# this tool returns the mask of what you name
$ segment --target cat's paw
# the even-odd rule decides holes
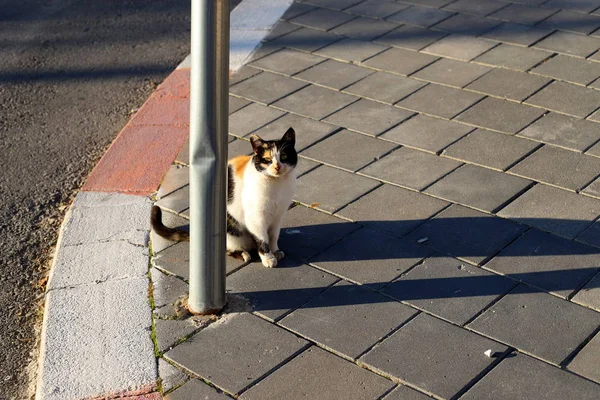
[[[280,260],[284,258],[285,257],[285,253],[281,250],[276,250],[273,254],[277,260]]]
[[[241,251],[241,255],[244,261],[249,261],[253,258],[252,257],[249,252],[245,251]]]
[[[263,265],[268,268],[273,268],[277,266],[277,258],[272,254],[271,253],[267,254],[261,255],[261,260]]]

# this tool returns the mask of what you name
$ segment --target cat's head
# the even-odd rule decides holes
[[[278,177],[285,176],[294,169],[297,163],[297,154],[295,148],[295,131],[290,127],[285,133],[281,139],[277,140],[263,140],[257,135],[251,135],[250,139],[254,153],[253,160],[256,170],[271,177]]]

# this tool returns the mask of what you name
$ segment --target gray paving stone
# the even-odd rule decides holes
[[[535,44],[535,47],[561,53],[582,57],[586,57],[590,55],[600,48],[600,38],[593,37],[577,34],[567,32],[557,31],[541,41]]]
[[[493,0],[459,0],[449,4],[444,7],[445,10],[453,11],[462,13],[478,15],[479,16],[485,16],[492,13],[507,5]]]
[[[286,47],[308,52],[312,52],[342,39],[342,37],[330,33],[315,29],[307,28],[302,28],[278,38],[271,42],[274,45]]]
[[[274,52],[281,50],[284,47],[272,41],[270,42],[261,42],[254,50],[246,61],[248,63],[255,61],[268,55]]]
[[[189,378],[187,375],[161,358],[158,358],[158,366],[159,376],[161,380],[161,386],[164,393],[176,387],[181,385],[186,382]]]
[[[573,302],[592,308],[600,312],[600,273],[596,274],[572,299]],[[599,228],[597,228],[598,223],[596,223],[596,235]]]
[[[488,52],[476,58],[474,61],[479,63],[507,68],[522,71],[526,71],[538,64],[552,55],[552,53],[546,51],[529,48],[524,48],[517,46],[506,44],[501,44]]]
[[[435,84],[430,84],[413,94],[399,102],[397,106],[424,113],[445,118],[450,119],[457,115],[483,98],[481,95],[474,93]]]
[[[553,31],[549,29],[534,27],[509,22],[505,22],[483,35],[483,37],[507,43],[510,43],[527,47],[537,42],[541,39],[551,34]],[[535,52],[535,49],[522,49],[523,52]]]
[[[598,247],[600,247],[600,222],[596,221],[579,236],[577,238],[578,241]]]
[[[189,185],[181,188],[163,197],[155,203],[155,204],[164,209],[171,211],[175,213],[181,213],[189,208]]]
[[[423,49],[423,52],[435,55],[466,61],[470,61],[496,46],[495,42],[490,41],[465,35],[451,34]]]
[[[584,118],[600,107],[600,91],[582,87],[564,82],[555,81],[525,101],[527,103],[555,111],[575,116],[580,118]]]
[[[407,386],[403,385],[398,387],[382,400],[430,400],[430,397],[415,390]]]
[[[397,13],[387,17],[388,20],[413,25],[425,27],[429,27],[455,14],[448,11],[414,5]]]
[[[524,129],[518,135],[542,142],[578,151],[583,151],[600,139],[600,126],[596,123],[551,112]]]
[[[557,9],[563,9],[574,10],[586,13],[593,11],[599,7],[600,7],[600,3],[596,0],[549,0],[548,2],[544,3],[544,7],[547,7]]]
[[[341,89],[346,87],[373,73],[370,69],[364,68],[346,63],[333,60],[328,60],[325,62],[317,65],[306,70],[295,76],[297,78],[305,80],[336,89]]]
[[[289,49],[283,49],[251,63],[251,66],[270,71],[278,72],[287,75],[293,75],[325,60],[323,58],[310,54],[304,53]]]
[[[472,165],[466,164],[434,184],[425,190],[426,193],[454,202],[492,213],[526,190],[532,183],[531,181],[488,169]]]
[[[296,133],[296,142],[295,149],[299,152],[334,132],[338,127],[308,118],[292,114],[287,114],[284,116],[266,125],[253,133],[258,135],[265,140],[273,140],[281,138],[288,128],[293,127]]]
[[[290,20],[293,23],[309,27],[327,31],[352,19],[353,16],[342,12],[330,10],[322,8],[317,8]]]
[[[355,359],[381,339],[389,334],[396,328],[415,315],[417,311],[372,291],[350,283],[342,281],[328,289],[297,310],[285,317],[280,324],[299,334],[349,357]]]
[[[150,236],[152,247],[152,254],[155,260],[156,259],[156,255],[162,252],[166,249],[177,243],[161,237],[154,232],[154,230],[151,230]],[[162,220],[165,225],[170,227],[181,226],[189,225],[189,221],[182,217],[172,213],[163,211],[162,216]]]
[[[181,320],[173,320],[155,319],[154,323],[156,332],[156,339],[159,351],[164,352],[168,350],[178,343],[179,341],[195,332],[198,328],[191,319]]]
[[[535,7],[519,4],[511,4],[489,15],[490,18],[492,18],[528,25],[533,25],[547,18],[556,12],[556,10]]]
[[[556,29],[588,35],[600,27],[600,16],[583,14],[579,12],[562,10],[541,22],[539,26],[551,29]],[[600,3],[597,3],[599,7]]]
[[[339,398],[344,399],[368,400],[378,398],[395,385],[393,382],[375,374],[332,354],[313,346],[298,356],[241,396],[242,400],[261,400],[269,398],[287,399],[291,400],[324,398],[329,399]]]
[[[215,400],[225,400],[230,399],[230,397],[201,381],[197,379],[192,379],[169,394],[164,398],[167,400],[188,400],[194,398],[198,399],[201,398]]]
[[[295,169],[298,177],[306,173],[311,171],[316,168],[322,165],[322,164],[313,161],[302,157],[300,157],[297,165]]]
[[[598,369],[598,365],[600,365],[600,333],[598,333],[577,355],[568,365],[568,369],[572,371],[596,382],[600,383],[600,369]]]
[[[361,227],[357,224],[352,223],[303,206],[296,206],[286,214],[280,236],[279,243],[280,247],[288,253],[306,260],[321,252],[345,236]]]
[[[229,132],[237,136],[244,136],[253,131],[284,115],[282,111],[269,107],[264,106],[256,103],[253,103],[230,115],[229,120]]]
[[[430,250],[407,241],[400,239],[367,228],[363,228],[348,236],[322,253],[310,259],[312,264],[350,280],[377,289],[388,283],[432,253]]]
[[[166,353],[168,359],[230,392],[236,394],[305,347],[307,342],[286,331],[250,314],[243,313],[229,315],[224,322],[213,323],[190,339]]]
[[[402,25],[402,26],[376,39],[375,42],[413,50],[419,50],[431,44],[445,36],[445,33],[430,29],[408,25]]]
[[[544,111],[540,109],[495,98],[488,97],[459,115],[456,120],[472,125],[510,134],[516,133],[524,128],[543,115]]]
[[[488,272],[455,259],[444,257],[432,257],[411,270],[400,278],[384,288],[383,292],[397,299],[408,303],[458,325],[463,325],[495,300],[508,292],[516,285],[514,281]]]
[[[310,4],[295,2],[293,2],[290,6],[280,18],[282,20],[286,21],[294,18],[307,12],[315,9],[316,7]]]
[[[448,4],[452,2],[452,0],[405,0],[404,3],[414,4],[419,5],[436,8],[441,8]]]
[[[600,265],[600,250],[589,246],[533,229],[527,232],[504,250],[496,257],[486,264],[487,268],[513,278],[559,295],[568,298],[597,272]]]
[[[526,140],[511,136],[481,129],[477,129],[468,135],[444,150],[443,155],[449,157],[503,171],[507,169],[536,149],[540,145],[532,141]]]
[[[333,29],[331,32],[340,35],[345,36],[364,41],[371,41],[376,38],[381,36],[386,33],[399,26],[397,23],[370,18],[358,17]]]
[[[263,41],[266,42],[273,40],[279,37],[292,32],[301,28],[301,26],[284,21],[280,21],[276,23],[268,34],[268,35],[263,38]]]
[[[364,64],[377,69],[391,72],[402,75],[409,75],[437,60],[437,57],[397,48],[392,48],[366,61]]]
[[[520,72],[503,69],[494,69],[466,87],[466,89],[487,94],[498,97],[514,100],[519,102],[527,98],[549,83],[552,79]]]
[[[180,165],[173,164],[169,168],[162,181],[157,194],[157,198],[161,198],[189,184],[189,168]]]
[[[305,0],[305,2],[322,7],[337,10],[343,10],[348,8],[360,2],[362,0]]]
[[[490,71],[490,68],[475,64],[448,59],[441,59],[419,71],[411,76],[428,81],[462,88],[475,80]]]
[[[533,398],[542,400],[563,399],[582,399],[591,400],[596,398],[600,395],[598,386],[575,375],[520,353],[513,353],[503,361],[465,394],[460,398],[467,400],[485,399],[496,400]]]
[[[337,281],[338,278],[286,257],[278,262],[277,268],[265,268],[260,262],[256,262],[234,273],[227,278],[227,289],[228,293],[239,295],[252,301],[253,311],[273,321],[277,320],[289,312],[299,307]]]
[[[589,183],[600,174],[600,160],[597,158],[552,146],[544,146],[509,170],[510,172],[519,175],[556,186],[572,190],[574,191],[582,188]]]
[[[559,54],[543,63],[530,71],[533,73],[548,76],[561,80],[586,85],[590,84],[600,76],[600,63],[589,61],[574,57]]]
[[[344,89],[345,92],[380,101],[390,104],[393,104],[424,86],[425,83],[412,79],[403,77],[385,72],[377,72]]]
[[[442,212],[408,235],[407,238],[416,241],[427,238],[423,244],[444,253],[478,264],[482,263],[521,234],[527,228],[515,222],[500,218],[458,205],[453,205]]]
[[[433,26],[433,28],[452,33],[474,36],[479,36],[488,31],[501,24],[501,22],[496,20],[487,19],[477,16],[462,14],[457,14]]]
[[[408,146],[432,152],[436,154],[474,129],[465,125],[441,119],[419,114],[414,117],[387,131],[379,137]]]
[[[586,152],[586,154],[594,156],[600,157],[600,141],[593,146],[589,148]]]
[[[347,12],[354,14],[377,18],[384,18],[401,10],[408,8],[408,4],[397,3],[392,0],[367,0],[345,10]]]
[[[461,165],[458,161],[443,158],[423,152],[403,147],[402,147],[360,171],[360,173],[371,177],[417,190],[423,189]]]
[[[584,189],[583,192],[584,193],[591,196],[600,198],[600,178],[598,178],[595,180]]]
[[[307,85],[307,83],[297,80],[268,72],[263,72],[235,85],[229,88],[231,93],[251,99],[265,104],[269,104],[289,94],[298,90]]]
[[[413,115],[411,112],[365,99],[362,99],[326,118],[325,121],[341,126],[368,134],[373,135],[377,135],[394,126]]]
[[[228,158],[232,158],[239,155],[248,155],[252,154],[252,148],[250,142],[246,140],[240,139],[236,139],[228,144]]]
[[[231,114],[251,103],[251,102],[245,99],[240,98],[229,95],[229,114]]]
[[[324,88],[317,86],[311,85],[275,103],[274,106],[302,115],[317,119],[321,119],[327,116],[357,100],[356,97],[345,94],[329,89]]]
[[[600,122],[600,110],[598,110],[593,113],[593,114],[588,117],[589,120],[597,122]]]
[[[325,57],[357,63],[369,58],[385,50],[389,47],[384,45],[349,38],[345,38],[337,42],[331,44],[315,52],[317,54]]]
[[[298,179],[297,186],[297,192],[295,199],[307,205],[332,213],[338,210],[355,199],[378,186],[379,182],[368,178],[327,166],[322,166],[312,171]]]
[[[177,277],[165,274],[154,267],[151,272],[152,274],[153,292],[154,303],[155,307],[153,311],[155,315],[164,318],[174,318],[176,315],[174,304],[181,298],[187,295],[189,291],[187,283]]]
[[[319,161],[323,163],[332,165],[355,172],[370,163],[378,159],[398,146],[395,144],[350,131],[342,130],[327,138],[302,152],[303,156]],[[347,156],[352,153],[352,157]]]
[[[381,231],[387,232],[397,237],[401,237],[421,224],[447,206],[447,202],[409,190],[385,184],[345,207],[336,214]]]
[[[240,68],[240,69],[233,73],[229,80],[230,87],[244,80],[261,72],[260,70],[253,68],[249,66],[244,66]]]
[[[600,202],[595,199],[545,185],[536,185],[498,213],[502,217],[514,219],[537,228],[571,238],[575,237],[589,226],[600,213]]]
[[[360,359],[364,363],[443,398],[450,398],[456,395],[461,389],[482,372],[489,368],[494,360],[484,355],[482,349],[490,349],[494,352],[506,352],[506,347],[490,340],[430,316],[422,313]]]
[[[587,338],[593,333],[600,324],[600,314],[572,303],[521,284],[478,317],[475,321],[469,324],[470,328],[508,344],[549,362],[559,365]]]

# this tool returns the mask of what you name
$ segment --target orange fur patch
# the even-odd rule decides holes
[[[229,160],[228,164],[232,166],[234,175],[237,179],[241,180],[243,179],[245,170],[248,163],[252,157],[253,156],[238,156]]]

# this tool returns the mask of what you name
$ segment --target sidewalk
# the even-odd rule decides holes
[[[220,317],[187,316],[180,303],[187,293],[189,243],[172,243],[150,233],[150,290],[146,290],[148,267],[131,272],[141,309],[147,301],[153,312],[137,331],[151,325],[155,350],[128,348],[127,353],[144,352],[149,369],[157,359],[160,386],[135,386],[140,394],[177,399],[215,398],[268,399],[600,399],[600,42],[600,1],[565,2],[560,0],[515,2],[459,0],[386,1],[370,0],[308,0],[293,3],[247,63],[231,77],[229,156],[251,153],[250,133],[270,140],[281,136],[290,125],[296,130],[299,158],[296,204],[287,214],[279,243],[287,256],[275,270],[227,258],[228,306]],[[149,195],[171,161],[156,197],[168,226],[188,225],[189,213],[187,133],[190,71],[184,67],[173,72],[129,124],[142,133],[119,153],[109,151],[101,163],[113,165],[119,157],[141,157],[159,147],[162,155],[152,171],[93,173],[85,187],[88,209],[103,202],[99,191],[142,195],[134,207],[149,211]],[[118,239],[146,252],[147,221],[140,220],[132,233]],[[110,204],[122,215],[141,215],[122,200]],[[55,270],[49,291],[63,288]],[[84,206],[75,204],[73,216]]]

